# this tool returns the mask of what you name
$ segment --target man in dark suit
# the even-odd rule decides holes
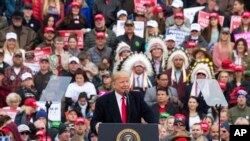
[[[128,72],[120,71],[113,74],[112,80],[114,91],[97,99],[96,104],[96,105],[93,117],[91,121],[91,127],[92,131],[97,132],[99,127],[100,123],[141,123],[141,118],[142,118],[148,123],[157,123],[156,118],[155,118],[153,113],[146,103],[144,102],[143,95],[139,93],[134,92],[130,92],[127,96],[125,93],[125,91],[129,90],[129,76]]]

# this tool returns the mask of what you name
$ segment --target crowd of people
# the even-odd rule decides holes
[[[250,125],[250,57],[249,53],[250,15],[250,0],[146,0],[142,1],[126,0],[0,0],[0,138],[8,138],[12,141],[98,141],[99,125],[103,123],[157,123],[159,128],[159,141],[220,141],[230,141],[230,125]],[[228,106],[216,107],[207,104],[207,96],[216,94],[229,104]],[[216,80],[213,91],[205,92],[200,80],[212,80]],[[47,113],[42,100],[51,99],[60,101],[58,106],[53,102],[51,111],[58,114]],[[199,8],[203,6],[200,10],[188,14],[184,12],[191,8]],[[202,13],[207,15],[202,17]],[[235,22],[238,17],[238,23]]]

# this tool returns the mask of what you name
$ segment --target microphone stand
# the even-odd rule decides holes
[[[218,112],[218,116],[219,120],[218,122],[219,130],[219,140],[221,140],[220,137],[221,139],[220,129],[220,125],[221,123],[220,118],[220,114],[222,110],[222,108],[221,104],[217,105],[216,103],[215,108],[216,108]]]
[[[51,108],[52,101],[46,101],[45,107],[46,107],[47,114],[46,119],[47,119],[46,126],[46,141],[47,141],[48,135],[48,127],[49,117],[48,119],[49,111],[50,106]]]

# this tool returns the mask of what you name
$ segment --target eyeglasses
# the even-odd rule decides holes
[[[19,134],[24,135],[29,135],[31,133],[27,132],[22,132]]]

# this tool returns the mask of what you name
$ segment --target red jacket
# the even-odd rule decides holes
[[[0,88],[0,108],[2,108],[8,105],[6,103],[6,98],[8,94],[12,92],[10,88],[9,88],[5,85],[1,85]]]
[[[33,14],[34,18],[35,18],[41,22],[42,20],[42,10],[44,2],[44,0],[24,0],[25,5],[26,4],[28,3],[32,4],[33,10]]]

